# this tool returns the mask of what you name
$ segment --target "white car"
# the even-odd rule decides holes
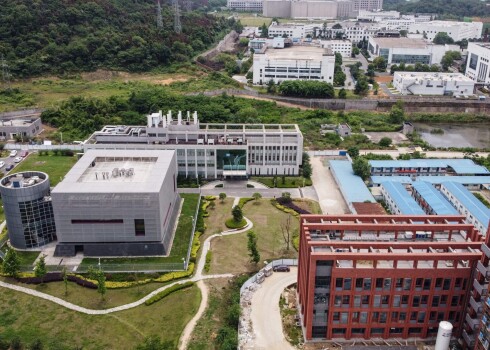
[[[10,153],[10,157],[15,157],[17,155],[17,151],[16,150],[12,150]]]
[[[22,157],[16,157],[14,160],[15,163],[18,163],[22,161]]]
[[[5,162],[4,161],[0,161],[0,168],[2,168],[5,164]]]

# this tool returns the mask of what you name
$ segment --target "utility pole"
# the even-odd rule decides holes
[[[157,9],[156,7],[157,15],[157,28],[163,28],[163,24],[162,11],[160,0],[157,0]]]
[[[10,90],[11,88],[10,81],[10,77],[9,68],[5,60],[3,55],[1,55],[0,63],[2,71],[2,84],[6,90]]]
[[[174,14],[174,31],[178,34],[180,34],[182,31],[182,27],[180,19],[180,10],[178,0],[173,0]]]

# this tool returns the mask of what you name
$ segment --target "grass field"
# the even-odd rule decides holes
[[[49,177],[51,188],[58,184],[65,175],[72,167],[76,163],[77,159],[76,157],[62,156],[56,156],[52,155],[46,156],[41,156],[37,153],[31,154],[12,170],[11,173],[25,171],[41,171],[47,173]]]
[[[39,251],[21,251],[17,250],[17,255],[19,259],[20,264],[22,267],[30,265],[32,265],[41,252]],[[1,249],[5,254],[8,249],[9,249],[7,245],[5,244]]]
[[[160,337],[164,342],[168,342],[169,348],[177,348],[178,340],[183,329],[198,309],[201,297],[197,286],[189,288],[172,294],[166,298],[150,306],[141,306],[128,310],[107,315],[93,316],[82,314],[66,309],[51,302],[6,289],[0,289],[0,299],[4,301],[0,305],[0,333],[3,339],[9,341],[15,337],[19,337],[24,344],[29,344],[38,338],[42,341],[45,349],[68,349],[81,348],[89,350],[94,349],[134,349],[143,342],[146,337],[155,335]]]
[[[165,285],[164,283],[150,283],[129,288],[119,289],[111,289],[107,291],[104,302],[96,290],[82,287],[73,282],[68,282],[68,292],[65,296],[65,287],[63,282],[52,282],[41,285],[23,284],[9,278],[0,278],[0,280],[32,289],[55,296],[80,306],[92,309],[107,309],[136,301],[153,291]],[[137,278],[142,279],[146,277],[142,274],[138,274]]]
[[[126,257],[116,258],[101,258],[100,260],[101,264],[145,264],[168,263],[183,263],[182,259],[187,257],[187,253],[191,238],[193,223],[193,218],[198,208],[199,198],[199,194],[181,194],[181,196],[184,200],[181,212],[175,234],[170,254],[166,257],[152,257],[130,258]],[[99,258],[85,258],[81,261],[83,266],[92,265],[97,265],[99,261]]]
[[[274,177],[252,177],[251,179],[255,181],[259,182],[271,188],[277,187],[278,188],[294,188],[303,187],[303,183],[306,186],[311,186],[312,184],[311,179],[307,179],[303,177],[297,176],[278,176]]]
[[[260,199],[262,200],[249,202],[243,208],[244,215],[252,221],[254,225],[252,230],[258,235],[258,246],[261,257],[261,261],[284,257],[296,257],[297,253],[291,245],[289,251],[286,250],[286,245],[283,238],[281,230],[281,225],[289,215],[273,207],[269,199]],[[247,234],[239,234],[215,238],[211,245],[213,256],[210,270],[210,274],[229,273],[243,273],[251,271],[257,267],[249,263],[247,247]],[[299,228],[297,219],[292,217],[291,222],[292,230],[290,231],[297,233]],[[261,268],[262,263],[258,264]]]
[[[218,199],[215,200],[215,208],[208,207],[207,212],[209,213],[209,217],[205,218],[205,221],[207,228],[204,235],[200,238],[203,240],[209,236],[227,230],[225,223],[226,220],[230,218],[231,214],[232,207],[234,200],[232,197],[228,197],[222,202]]]

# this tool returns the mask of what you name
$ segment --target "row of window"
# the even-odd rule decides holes
[[[335,283],[336,290],[351,290],[353,286],[358,291],[364,290],[367,291],[372,289],[374,282],[374,290],[380,291],[383,290],[387,291],[391,290],[392,286],[397,290],[401,291],[402,290],[409,291],[413,288],[417,291],[427,291],[433,288],[444,290],[450,290],[451,288],[460,289],[466,289],[468,281],[467,279],[458,277],[453,279],[449,278],[414,278],[374,278],[336,278]],[[325,277],[317,276],[316,279],[316,285],[321,286],[321,284],[326,282]]]
[[[409,305],[412,307],[425,307],[429,306],[436,307],[448,305],[448,295],[434,295],[429,303],[429,295],[416,295],[412,297],[409,295],[371,295],[353,296],[353,298],[349,295],[334,295],[334,306],[339,307],[359,307],[364,306],[368,307],[370,305],[373,307],[408,307]],[[452,295],[449,306],[454,307],[462,305],[464,301],[464,295]],[[322,294],[316,294],[316,296],[320,296]],[[372,300],[372,305],[370,304]]]
[[[404,323],[408,321],[419,323],[432,322],[439,322],[445,319],[445,312],[439,311],[432,311],[428,313],[426,311],[400,312],[396,311],[394,312],[370,312],[372,313],[364,312],[333,312],[333,323],[337,324],[360,323],[364,324],[371,323],[379,323],[383,324],[390,323]],[[457,323],[460,321],[461,313],[456,311],[450,311],[448,314],[448,322]],[[390,319],[387,318],[391,315]],[[348,318],[350,313],[350,319]],[[428,315],[428,321],[426,319]]]

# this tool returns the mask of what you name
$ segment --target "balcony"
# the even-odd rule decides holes
[[[481,302],[477,302],[471,295],[470,300],[470,304],[472,308],[473,308],[476,313],[481,313],[483,309],[482,304]]]
[[[479,283],[477,279],[475,279],[473,285],[474,288],[480,295],[485,296],[488,294],[488,283],[484,284],[483,286]]]
[[[481,261],[478,261],[477,266],[478,271],[484,276],[486,277],[484,278],[489,278],[490,276],[490,267],[485,267]]]
[[[490,258],[490,249],[486,244],[482,244],[482,245],[481,249],[484,254],[488,257]]]
[[[472,348],[475,344],[475,336],[473,335],[468,335],[466,331],[467,330],[463,330],[463,338],[468,346]]]
[[[468,313],[466,316],[466,321],[470,328],[473,328],[471,329],[476,330],[479,326],[479,319],[475,318],[471,318],[471,317]]]

